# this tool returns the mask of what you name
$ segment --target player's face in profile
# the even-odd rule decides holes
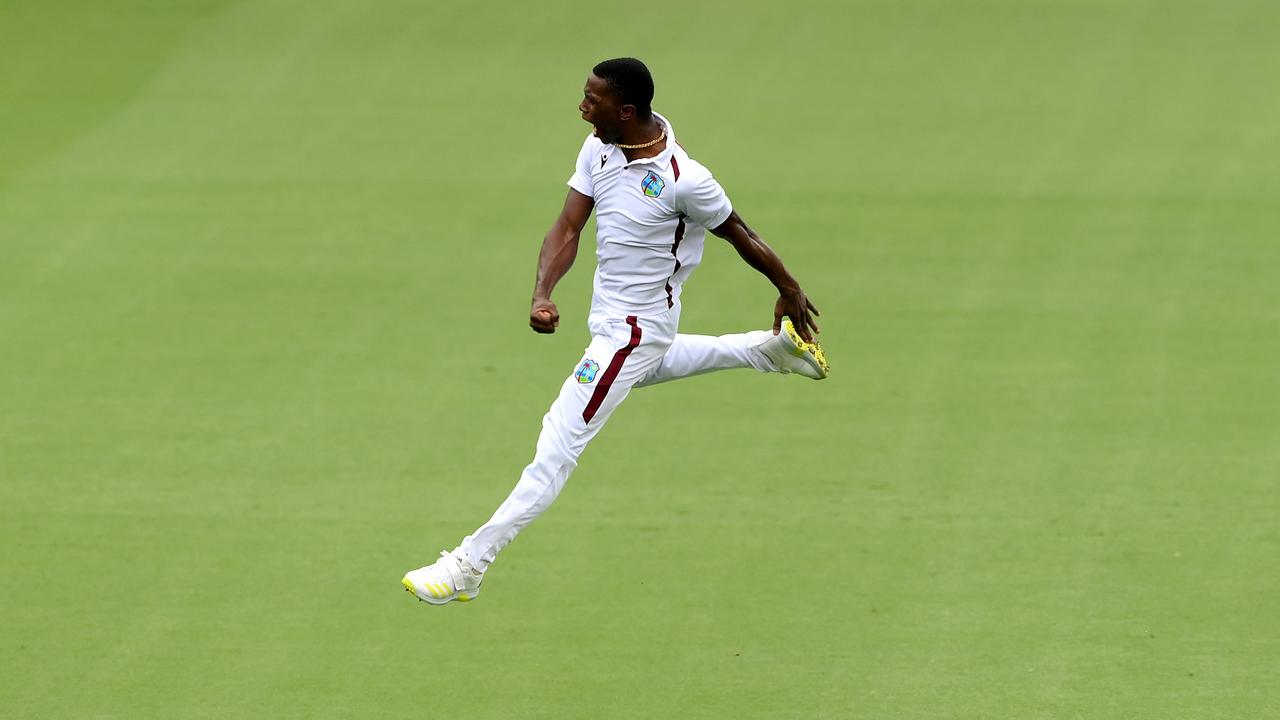
[[[620,107],[614,94],[606,81],[592,74],[588,77],[584,90],[584,96],[578,108],[583,119],[594,126],[594,134],[605,143],[617,142],[620,136],[618,128]]]

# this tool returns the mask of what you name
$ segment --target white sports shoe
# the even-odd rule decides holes
[[[800,338],[789,318],[782,321],[782,330],[778,335],[770,337],[755,347],[765,355],[778,371],[785,374],[796,373],[817,380],[827,378],[829,371],[829,365],[823,350],[817,342],[809,343]]]
[[[465,602],[472,600],[478,595],[483,576],[482,572],[474,569],[467,561],[466,556],[457,549],[452,552],[442,551],[441,558],[432,564],[409,572],[402,578],[402,583],[406,590],[416,595],[420,600],[431,604],[442,605],[454,600]]]

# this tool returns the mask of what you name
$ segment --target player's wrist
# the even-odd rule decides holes
[[[788,279],[774,283],[780,295],[787,296],[796,296],[802,294],[802,291],[796,280],[788,278]]]

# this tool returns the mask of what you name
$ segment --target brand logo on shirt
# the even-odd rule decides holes
[[[590,359],[585,359],[575,373],[575,377],[578,383],[583,384],[588,384],[594,381],[599,370],[599,364]]]
[[[601,167],[603,168],[605,165],[608,157],[608,153],[606,152],[601,155]]]
[[[655,198],[660,196],[665,186],[665,181],[652,171],[649,171],[642,181],[641,185],[644,193],[646,196]]]

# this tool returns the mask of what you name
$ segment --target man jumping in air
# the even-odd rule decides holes
[[[601,61],[588,77],[579,111],[594,129],[581,148],[563,210],[541,244],[529,323],[538,333],[554,333],[560,318],[550,294],[574,262],[582,229],[594,208],[597,216],[597,267],[588,325],[593,340],[545,416],[533,461],[525,468],[514,490],[486,523],[431,565],[406,573],[402,585],[424,602],[439,604],[476,598],[485,572],[500,550],[555,501],[586,446],[632,389],[717,370],[742,368],[826,378],[829,364],[815,339],[817,310],[771,248],[745,224],[712,174],[679,146],[672,123],[650,109],[655,87],[647,66],[632,57]],[[704,228],[729,242],[748,265],[763,274],[778,290],[772,330],[714,337],[678,334],[681,288],[703,256]]]

